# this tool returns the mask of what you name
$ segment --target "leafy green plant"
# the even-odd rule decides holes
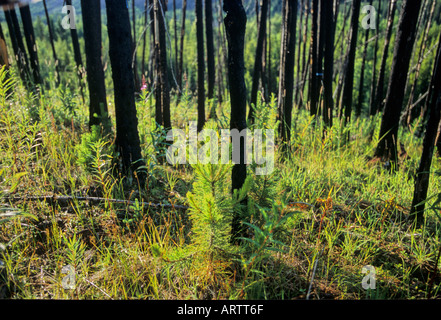
[[[256,223],[242,222],[251,229],[253,233],[253,237],[242,237],[241,239],[245,241],[249,244],[251,254],[247,256],[242,256],[241,264],[244,271],[244,275],[238,296],[241,299],[247,295],[247,291],[252,290],[254,286],[264,280],[265,276],[261,268],[265,260],[269,258],[271,252],[285,252],[287,245],[276,239],[275,235],[276,231],[284,225],[284,223],[296,212],[284,204],[277,204],[274,200],[270,209],[254,204],[257,208],[260,215],[260,219],[261,223],[257,224]]]

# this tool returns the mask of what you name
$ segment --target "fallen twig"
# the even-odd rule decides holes
[[[46,196],[12,197],[4,197],[4,200],[11,202],[28,201],[45,201],[52,204],[55,203],[66,203],[74,201],[87,201],[93,204],[99,204],[103,202],[130,205],[134,205],[138,202],[135,201],[119,199],[111,199],[99,197],[91,197],[87,196],[83,197],[69,196],[62,195],[64,196],[51,195],[53,196]],[[155,208],[174,209],[187,210],[189,206],[169,204],[155,203],[141,201],[137,203],[141,206]]]

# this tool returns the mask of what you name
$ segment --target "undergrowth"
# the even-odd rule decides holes
[[[143,189],[137,181],[120,177],[114,170],[112,137],[101,136],[96,128],[89,132],[87,125],[87,108],[76,94],[62,95],[55,90],[31,96],[6,77],[3,69],[0,73],[0,198],[0,296],[22,299],[40,298],[75,299],[412,299],[440,297],[439,257],[440,239],[439,221],[440,159],[434,158],[425,224],[417,228],[407,218],[413,190],[413,180],[421,152],[421,141],[412,130],[399,132],[408,156],[401,158],[398,170],[392,174],[380,160],[367,157],[373,154],[380,119],[353,120],[347,128],[353,137],[345,143],[346,131],[338,123],[327,131],[303,110],[295,112],[290,158],[283,156],[276,147],[274,171],[268,175],[255,175],[255,163],[249,165],[249,178],[241,193],[231,196],[231,165],[171,165],[159,163],[153,155],[158,154],[162,135],[151,121],[154,105],[151,95],[144,93],[137,103],[141,139],[148,180]],[[275,97],[267,103],[258,102],[255,128],[277,128]],[[239,245],[231,243],[231,218],[246,192],[248,196],[243,216],[245,233]],[[172,114],[183,115],[175,125],[182,129],[194,114],[192,97],[185,95],[178,106],[172,105]],[[368,290],[362,288],[362,267],[372,265],[376,271],[376,288]],[[228,128],[228,102],[217,107],[217,118],[209,124],[217,128]],[[7,93],[12,84],[17,87],[12,96]],[[69,195],[66,201],[56,198]],[[99,200],[88,201],[88,196]]]

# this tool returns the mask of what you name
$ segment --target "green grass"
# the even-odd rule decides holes
[[[7,97],[4,83],[0,88],[0,179],[1,183],[0,230],[0,295],[20,299],[42,298],[71,299],[412,299],[440,297],[440,279],[435,272],[440,244],[439,217],[432,208],[435,198],[428,201],[425,225],[416,229],[407,219],[413,192],[413,175],[417,167],[421,151],[421,141],[408,131],[399,133],[410,158],[401,159],[398,171],[394,175],[366,156],[373,155],[380,118],[374,119],[375,129],[373,140],[369,138],[370,120],[355,120],[348,126],[353,137],[346,145],[340,138],[346,134],[337,123],[324,138],[320,124],[315,126],[305,111],[295,112],[291,158],[285,159],[277,152],[275,170],[270,176],[255,176],[250,165],[246,233],[241,246],[228,244],[228,227],[234,202],[229,193],[230,178],[229,167],[219,168],[160,165],[151,155],[158,151],[161,134],[154,130],[151,116],[154,112],[152,99],[138,101],[139,130],[148,174],[145,189],[141,190],[136,180],[124,179],[112,174],[112,138],[89,133],[87,127],[87,108],[76,94],[49,90],[40,96],[30,96],[18,85],[13,96]],[[172,104],[173,126],[182,128],[195,116],[195,104],[191,97],[184,97],[179,106]],[[269,105],[259,103],[256,127],[276,128],[274,99]],[[376,290],[364,290],[361,285],[364,265],[373,265],[376,271]],[[429,195],[439,195],[441,162],[434,158]],[[219,119],[210,126],[226,127],[229,107],[227,102],[217,109]],[[32,201],[29,197],[70,194],[72,201]],[[147,202],[190,206],[189,210],[148,207]],[[62,268],[68,265],[74,270],[74,289],[63,288],[69,274]],[[87,195],[104,198],[101,203],[80,201],[76,198]],[[200,175],[212,176],[213,189],[208,192]],[[113,203],[108,199],[125,199],[133,201],[129,204]],[[216,172],[228,171],[222,180],[216,179]]]

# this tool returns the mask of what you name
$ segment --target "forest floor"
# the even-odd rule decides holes
[[[440,235],[440,217],[437,205],[441,188],[441,160],[434,157],[425,222],[420,228],[413,225],[408,213],[413,194],[414,174],[419,162],[422,140],[414,134],[419,125],[399,132],[406,153],[401,154],[399,166],[394,173],[381,161],[371,158],[377,141],[379,119],[356,119],[344,130],[337,124],[323,136],[323,128],[304,112],[295,113],[291,157],[284,159],[277,149],[274,170],[270,175],[256,176],[250,168],[247,234],[240,245],[204,246],[202,232],[193,226],[200,222],[190,191],[200,203],[206,196],[195,185],[200,169],[187,165],[174,166],[158,163],[153,155],[158,152],[162,132],[152,130],[153,101],[145,93],[138,102],[139,131],[148,175],[145,189],[140,189],[137,181],[112,175],[112,140],[87,131],[87,109],[79,98],[68,91],[54,90],[37,96],[18,90],[7,101],[5,90],[0,88],[0,297],[31,299],[307,299],[416,299],[441,297],[439,271]],[[184,96],[178,106],[172,105],[173,127],[184,128],[196,115],[196,106],[190,97]],[[270,103],[258,105],[256,126],[276,128],[274,98]],[[228,104],[217,108],[218,119],[209,125],[228,129]],[[227,199],[231,176],[227,171],[217,190]],[[213,241],[222,242],[217,235],[209,235]],[[351,137],[345,144],[341,138],[348,135],[348,129]],[[219,227],[204,225],[211,232]]]

